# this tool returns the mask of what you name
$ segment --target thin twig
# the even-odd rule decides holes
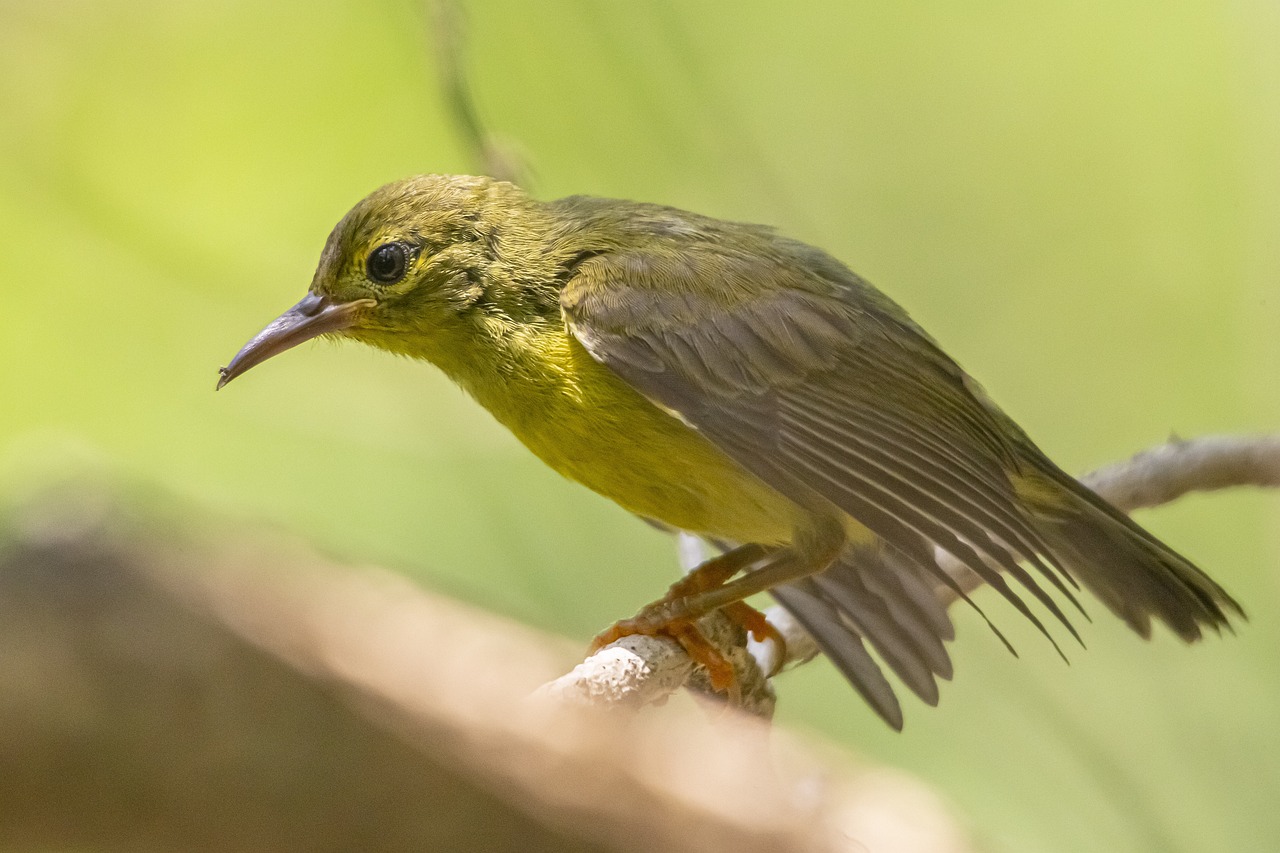
[[[528,165],[513,144],[492,133],[482,120],[467,72],[466,55],[467,40],[465,12],[458,0],[424,0],[423,7],[433,54],[436,60],[439,87],[451,122],[477,168],[491,177],[526,185],[529,175]]]
[[[1083,483],[1118,508],[1126,512],[1167,504],[1192,491],[1210,491],[1239,486],[1280,487],[1280,435],[1258,436],[1209,436],[1190,440],[1174,439],[1168,443],[1142,452],[1125,461],[1106,466],[1080,478]]]

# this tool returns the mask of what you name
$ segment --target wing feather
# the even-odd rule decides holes
[[[797,410],[804,415],[796,418],[788,409],[780,417],[794,428],[808,432],[814,441],[824,443],[898,480],[899,488],[916,505],[927,510],[953,533],[965,537],[982,548],[1023,584],[1080,641],[1078,634],[1054,601],[1017,564],[1017,558],[1031,563],[1083,612],[1080,604],[1058,575],[1041,560],[1036,548],[1048,551],[1042,540],[1009,505],[1000,506],[979,490],[965,486],[963,482],[933,470],[927,459],[915,464],[894,451],[898,449],[877,433],[854,433],[827,413],[800,405]],[[828,431],[819,435],[810,423]],[[843,440],[838,444],[831,440],[833,436]],[[1033,545],[1027,540],[1040,540],[1039,545]]]
[[[1054,599],[1020,563],[1026,562],[1078,608],[1074,580],[1021,507],[1009,477],[1020,463],[1008,431],[973,392],[973,384],[903,313],[834,261],[786,255],[817,251],[778,239],[765,250],[749,256],[703,242],[683,245],[680,263],[659,262],[622,252],[594,256],[577,266],[560,297],[569,329],[592,355],[647,397],[686,421],[755,475],[787,495],[818,494],[874,532],[899,559],[895,561],[847,554],[824,575],[774,591],[881,715],[900,724],[900,710],[863,642],[864,637],[900,678],[927,703],[937,700],[936,676],[951,677],[951,665],[943,644],[954,632],[933,588],[943,584],[973,603],[932,558],[932,545],[946,550],[990,585],[1058,647],[1049,630],[1003,575],[1011,577],[1078,640],[1080,636]]]

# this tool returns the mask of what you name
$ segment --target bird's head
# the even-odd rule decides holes
[[[220,373],[219,388],[260,362],[319,335],[343,335],[388,349],[407,352],[413,340],[427,337],[456,318],[483,296],[486,268],[492,261],[492,232],[500,226],[500,214],[522,195],[515,187],[479,177],[429,175],[409,178],[380,188],[357,204],[331,232],[306,296],[250,340]]]

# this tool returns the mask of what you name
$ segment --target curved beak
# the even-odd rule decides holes
[[[217,389],[221,388],[236,377],[269,358],[317,336],[350,328],[362,312],[377,304],[374,299],[360,299],[349,302],[334,302],[327,296],[309,294],[261,331],[241,349],[227,366],[221,368]]]

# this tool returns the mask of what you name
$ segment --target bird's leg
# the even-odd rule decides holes
[[[747,544],[707,561],[672,586],[667,595],[641,609],[636,616],[619,622],[597,636],[591,647],[593,651],[628,635],[667,635],[678,641],[692,659],[705,667],[712,685],[717,690],[729,690],[734,684],[733,667],[720,651],[704,637],[695,624],[697,619],[718,608],[724,608],[728,616],[751,632],[759,641],[770,637],[781,643],[782,639],[759,613],[743,601],[751,595],[822,570],[834,559],[839,547],[830,553],[804,554],[791,547],[772,548]],[[739,571],[745,571],[744,576],[730,581]]]
[[[770,551],[762,545],[748,544],[735,548],[701,563],[670,587],[664,597],[642,609],[636,618],[620,621],[595,637],[591,646],[592,652],[625,636],[640,634],[668,633],[677,637],[676,631],[659,630],[668,626],[639,621],[646,612],[656,608],[693,597],[721,587],[736,574],[768,556]],[[679,621],[692,621],[693,617]],[[695,660],[702,661],[691,653]]]
[[[724,553],[706,560],[687,572],[682,579],[671,585],[663,600],[682,598],[718,587],[758,560],[762,559],[769,553],[769,549],[757,544],[748,544],[730,549]]]

